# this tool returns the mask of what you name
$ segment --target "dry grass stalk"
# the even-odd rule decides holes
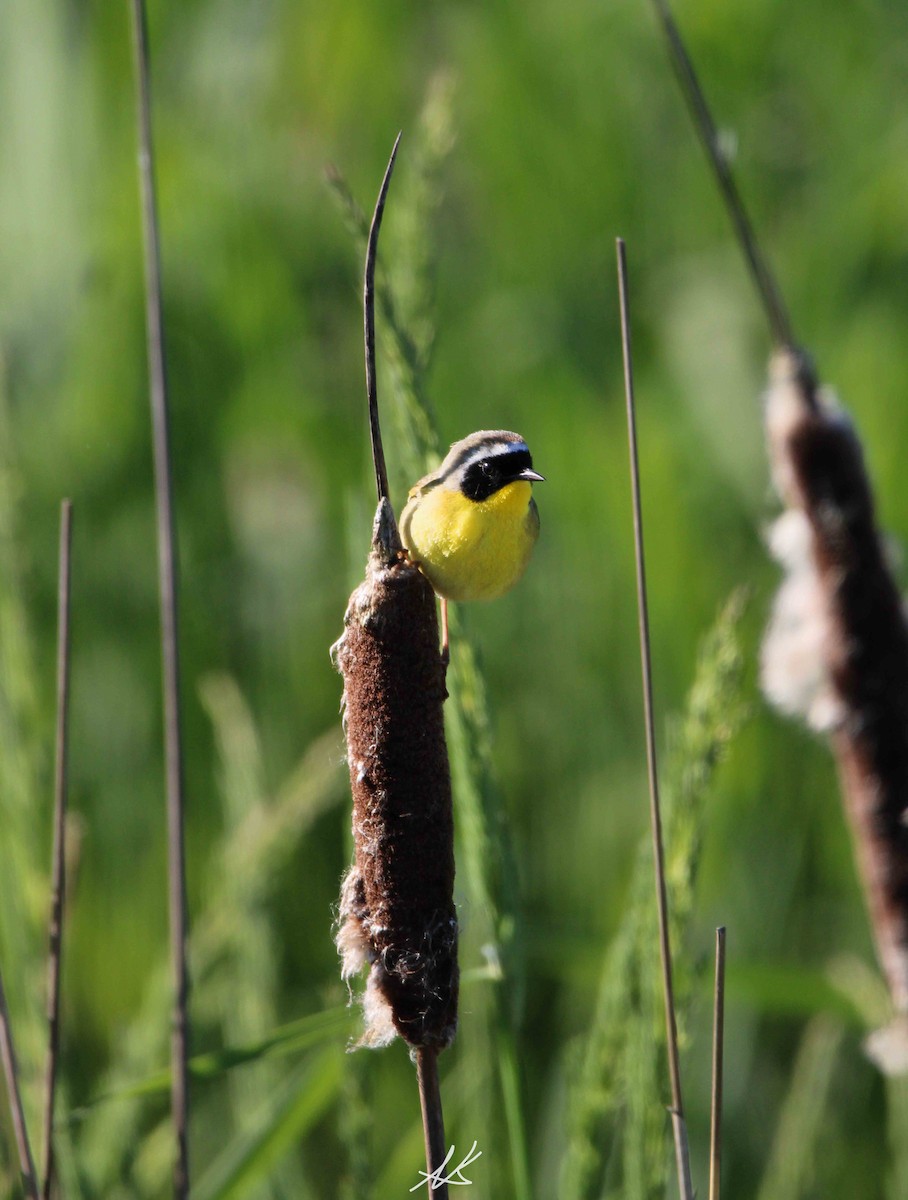
[[[837,764],[879,955],[896,1011],[908,1014],[908,754],[908,633],[902,600],[891,573],[875,518],[873,497],[858,439],[847,419],[819,389],[803,356],[780,350],[772,360],[766,419],[775,483],[787,509],[772,530],[773,546],[789,575],[780,592],[764,648],[763,681],[766,692],[782,709],[803,715],[814,728],[828,733]]]
[[[710,1153],[709,1200],[720,1200],[721,1187],[722,1106],[723,1084],[726,930],[724,925],[716,930],[712,1073],[711,1092]]]
[[[637,447],[626,255],[624,241],[618,237],[616,244],[622,342],[634,524],[637,589],[651,822],[655,871],[660,953],[672,1104],[670,1112],[673,1130],[680,1200],[694,1200],[682,1092],[669,927],[667,891],[654,729],[651,662],[641,496]]]

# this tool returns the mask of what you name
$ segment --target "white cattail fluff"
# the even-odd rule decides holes
[[[787,715],[801,717],[814,731],[828,733],[841,725],[846,710],[830,673],[832,627],[827,593],[818,574],[811,524],[804,507],[807,503],[791,453],[792,440],[811,415],[804,387],[798,376],[797,363],[789,353],[779,353],[771,360],[769,385],[765,397],[765,424],[773,484],[786,509],[767,531],[769,551],[786,572],[774,602],[761,653],[761,686],[770,703]],[[827,388],[818,395],[824,422],[847,429],[850,423]]]
[[[770,551],[785,571],[785,577],[777,593],[761,651],[761,686],[768,700],[784,714],[801,717],[817,732],[829,732],[840,724],[844,716],[844,706],[834,687],[827,665],[829,658],[826,642],[831,633],[826,597],[818,576],[811,551],[811,530],[806,516],[799,509],[788,509],[768,529],[767,540]]]

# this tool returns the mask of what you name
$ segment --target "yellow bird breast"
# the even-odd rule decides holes
[[[454,601],[494,599],[508,591],[524,573],[539,531],[539,519],[530,483],[518,480],[500,488],[484,501],[472,501],[461,492],[441,485],[420,493],[414,489],[401,517],[400,529],[403,542],[410,556],[419,566],[439,595]]]

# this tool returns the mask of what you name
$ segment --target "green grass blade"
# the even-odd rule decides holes
[[[203,1018],[218,1024],[227,1043],[240,1046],[258,1039],[278,1022],[279,952],[269,906],[278,861],[274,861],[284,846],[296,844],[300,834],[341,791],[334,784],[338,755],[326,754],[317,767],[317,753],[305,756],[310,772],[305,778],[306,792],[294,794],[289,802],[269,796],[260,736],[250,709],[236,682],[228,675],[217,674],[204,678],[199,691],[215,732],[225,832],[211,871],[207,919],[195,946],[208,980],[197,1007]],[[243,1135],[251,1119],[280,1084],[279,1070],[264,1053],[250,1059],[241,1055],[228,1065],[220,1055],[210,1068],[216,1073],[245,1061],[261,1061],[261,1070],[231,1074],[227,1085],[234,1133]],[[305,1185],[297,1161],[289,1159],[282,1164],[277,1177],[262,1184],[256,1200],[278,1200],[283,1194],[298,1195]],[[276,825],[290,834],[284,843],[273,834]],[[262,830],[271,831],[263,840]]]
[[[841,1023],[827,1015],[814,1018],[807,1026],[793,1066],[789,1088],[779,1120],[769,1161],[758,1194],[758,1200],[797,1200],[808,1192],[811,1185],[816,1156],[817,1137],[825,1116],[833,1072],[843,1038]]]
[[[237,1138],[203,1174],[193,1189],[194,1200],[239,1200],[262,1182],[295,1144],[315,1126],[338,1096],[342,1082],[344,1055],[340,1049],[335,1047],[322,1052],[296,1072],[257,1118],[246,1135]]]
[[[574,1054],[567,1100],[567,1127],[559,1193],[561,1200],[584,1200],[597,1193],[603,1168],[621,1166],[622,1194],[645,1200],[664,1194],[669,1160],[664,1147],[668,1129],[664,1109],[664,1030],[656,952],[656,918],[652,895],[652,863],[648,833],[639,851],[623,922],[605,957],[597,1005],[589,1033]],[[743,595],[737,592],[723,609],[701,648],[695,677],[682,719],[674,725],[663,790],[663,821],[670,920],[677,962],[692,909],[707,798],[714,773],[745,716],[742,694],[743,657],[736,630],[743,610]],[[675,990],[680,1025],[691,986],[690,974],[678,971]]]
[[[240,894],[259,898],[315,819],[343,795],[343,763],[338,734],[333,730],[312,743],[269,804],[254,807],[227,832],[216,853],[213,884],[206,907],[199,913],[193,926],[190,953],[196,987],[195,1006],[204,1012],[215,967],[231,955]],[[96,1100],[78,1110],[81,1115],[91,1116],[79,1145],[80,1160],[95,1192],[106,1195],[128,1173],[127,1164],[133,1156],[144,1112],[143,1102],[168,1086],[166,1073],[152,1069],[166,1054],[168,975],[165,963],[152,968],[142,1007],[119,1042],[118,1055],[101,1090],[101,1098],[116,1097],[118,1104],[101,1104]],[[239,788],[239,779],[254,780],[256,768],[248,753],[232,764],[232,786]],[[233,1065],[262,1058],[272,1034],[249,1039],[250,1057],[238,1059]],[[242,719],[242,702],[234,692],[228,698],[223,691],[220,698],[229,709],[233,729]],[[206,1056],[195,1056],[189,1069],[219,1073],[218,1065],[205,1065]],[[255,732],[247,727],[241,742],[248,748]],[[284,1040],[279,1036],[271,1053],[279,1053]]]
[[[886,1099],[888,1119],[887,1126],[890,1159],[886,1189],[886,1194],[889,1200],[900,1200],[908,1194],[908,1138],[905,1133],[908,1128],[908,1079],[904,1076],[891,1076],[886,1078]]]
[[[867,1027],[867,1020],[851,996],[844,992],[827,973],[787,964],[740,963],[728,966],[727,988],[730,995],[765,1014],[805,1017],[827,1014],[835,1017],[855,1029],[862,1030]]]
[[[520,1091],[520,1080],[515,1041],[509,1030],[501,1032],[498,1037],[498,1065],[508,1136],[508,1141],[515,1196],[518,1200],[528,1200],[532,1195],[531,1181],[526,1133]]]
[[[238,1068],[271,1059],[283,1058],[331,1041],[339,1041],[350,1035],[354,1028],[354,1015],[348,1007],[336,1007],[301,1018],[277,1029],[265,1037],[247,1045],[227,1047],[222,1050],[193,1056],[189,1062],[190,1075],[195,1080],[210,1081]],[[68,1121],[84,1119],[97,1106],[116,1101],[166,1094],[170,1086],[170,1070],[165,1068],[131,1084],[104,1093],[69,1113]]]

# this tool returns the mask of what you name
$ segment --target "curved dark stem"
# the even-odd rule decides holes
[[[713,170],[769,324],[772,337],[778,348],[796,349],[790,318],[771,270],[763,254],[727,159],[721,150],[717,128],[680,32],[665,0],[652,0],[668,47],[671,60],[698,134]]]
[[[378,410],[377,384],[375,366],[375,295],[374,282],[377,245],[386,198],[400,140],[402,133],[398,133],[394,144],[377,199],[369,232],[365,265],[364,298],[365,368],[372,452],[376,481],[378,502],[390,496],[381,437]]]

